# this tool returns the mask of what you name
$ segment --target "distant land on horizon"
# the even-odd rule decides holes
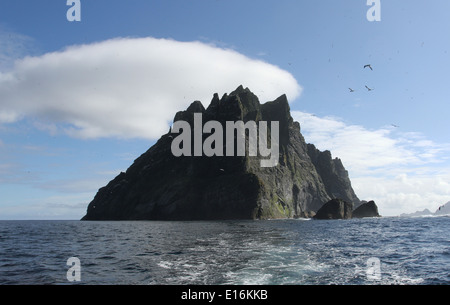
[[[401,217],[412,217],[431,216],[450,215],[450,201],[445,204],[439,207],[434,213],[429,210],[430,209],[425,209],[421,211],[417,211],[413,213],[403,213],[398,216]]]

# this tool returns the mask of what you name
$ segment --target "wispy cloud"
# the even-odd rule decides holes
[[[34,39],[28,36],[10,31],[0,27],[0,71],[3,70],[12,68],[14,64],[14,61],[32,53],[34,53],[35,49],[34,44]]]
[[[447,157],[450,151],[450,143],[436,143],[428,139],[422,134],[415,132],[401,132],[391,126],[386,126],[371,130],[362,126],[349,124],[338,118],[332,117],[319,117],[305,112],[293,111],[292,116],[301,123],[302,132],[307,142],[314,143],[320,150],[330,150],[334,157],[340,157],[349,172],[353,186],[361,199],[375,199],[384,213],[390,215],[397,215],[403,212],[413,212],[417,210],[427,208],[431,209],[450,200],[450,165]]]
[[[120,172],[110,171],[106,171],[101,173],[93,173],[94,178],[90,177],[76,177],[54,180],[41,181],[35,185],[38,188],[44,190],[55,191],[59,193],[76,194],[89,194],[93,196],[97,192],[99,187],[107,184],[109,180],[113,177],[117,176]]]
[[[393,176],[362,176],[352,179],[352,183],[355,189],[367,199],[375,199],[381,210],[385,215],[398,215],[402,213],[410,213],[421,210],[426,208],[434,211],[441,205],[449,201],[450,197],[450,167],[447,167],[444,171],[433,168],[424,168],[419,171],[406,172]]]
[[[50,53],[37,57],[27,57],[16,62],[12,71],[0,75],[0,123],[10,123],[28,117],[32,117],[41,122],[40,127],[52,133],[61,132],[74,137],[89,138],[110,137],[155,139],[168,130],[168,127],[176,112],[187,107],[190,103],[197,99],[209,105],[213,93],[223,94],[231,91],[241,84],[252,89],[260,98],[262,102],[275,99],[282,94],[287,94],[291,101],[295,99],[301,94],[302,89],[291,74],[275,66],[259,60],[252,59],[230,49],[225,49],[199,42],[180,42],[172,40],[148,38],[132,39],[125,38],[109,40],[89,45],[72,46],[61,52]]]
[[[0,183],[5,184],[26,184],[30,183],[35,182],[38,178],[37,174],[33,172],[27,171],[23,165],[19,163],[0,163]]]
[[[85,214],[88,203],[88,197],[81,195],[67,195],[63,196],[58,196],[48,197],[44,199],[40,198],[27,202],[26,209],[20,205],[14,206],[0,205],[0,220],[20,219],[21,220],[66,220],[64,219],[73,220],[81,219]]]
[[[3,163],[1,164],[0,165],[0,180],[1,178],[1,176],[6,174],[10,172],[15,166],[14,164]],[[1,183],[1,180],[0,181]]]
[[[362,126],[358,125],[347,124],[339,118],[329,117],[321,118],[308,113],[293,111],[293,117],[301,123],[303,133],[309,142],[314,143],[319,149],[329,149],[337,156],[347,159],[350,164],[348,165],[353,171],[359,175],[371,173],[379,169],[385,170],[391,166],[395,168],[402,166],[408,167],[443,162],[447,159],[444,153],[450,151],[450,145],[435,143],[425,138],[422,134],[415,132],[400,132],[391,126],[380,127],[379,129],[370,130]]]

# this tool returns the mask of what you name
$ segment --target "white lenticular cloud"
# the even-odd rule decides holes
[[[83,138],[115,137],[124,138],[140,138],[155,139],[167,131],[170,123],[177,111],[184,110],[193,100],[200,100],[207,107],[214,93],[225,94],[242,85],[249,88],[264,102],[275,99],[285,93],[291,102],[300,96],[302,89],[291,74],[275,66],[262,61],[249,58],[235,51],[221,48],[199,42],[180,42],[172,40],[149,38],[120,38],[88,45],[74,46],[60,52],[49,53],[38,57],[27,57],[17,61],[11,71],[0,73],[0,123],[11,123],[29,116],[39,121],[41,126],[47,125],[71,136]]]

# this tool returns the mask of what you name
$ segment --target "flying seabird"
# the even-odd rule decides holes
[[[350,92],[353,92],[356,91],[351,88],[349,88]]]
[[[368,65],[364,65],[364,69],[368,67],[368,69],[369,67],[372,71],[373,69],[370,64],[366,64]]]
[[[375,90],[370,88],[366,85],[365,87],[366,87],[368,91],[370,91]]]

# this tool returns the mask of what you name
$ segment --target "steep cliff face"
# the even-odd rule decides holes
[[[352,188],[348,173],[348,172],[344,167],[341,160],[338,158],[333,159],[330,151],[326,151],[322,152],[316,148],[313,144],[307,144],[308,150],[308,154],[324,184],[327,192],[332,198],[338,198],[353,204],[356,209],[361,203],[359,199]]]
[[[260,122],[268,122],[267,141],[270,147],[271,140],[278,134],[272,132],[275,127],[270,122],[279,122],[278,154],[276,154],[276,166],[262,167],[262,160],[268,160],[259,152],[257,156],[251,156],[248,152],[240,157],[237,153],[236,133],[230,141],[225,132],[211,146],[215,152],[223,152],[222,156],[206,156],[204,151],[199,156],[194,147],[189,148],[181,145],[184,152],[191,150],[192,156],[174,156],[172,144],[181,134],[170,132],[160,138],[158,142],[136,160],[126,172],[119,175],[106,186],[100,189],[88,208],[87,213],[83,220],[168,220],[255,219],[308,217],[318,211],[323,204],[333,198],[340,197],[345,200],[357,204],[359,200],[352,189],[347,173],[339,160],[331,160],[331,155],[317,150],[312,146],[308,146],[300,132],[300,125],[292,119],[288,102],[285,94],[272,102],[261,104],[258,99],[251,91],[240,86],[237,90],[220,98],[216,93],[207,109],[197,100],[185,111],[178,112],[175,116],[174,122],[186,122],[192,127],[199,124],[197,119],[201,113],[201,128],[209,121],[218,121],[223,127],[228,122],[254,122],[260,127]],[[193,147],[200,140],[192,131],[190,138]],[[224,154],[231,145],[234,149],[234,157]],[[207,141],[214,129],[210,129],[211,134],[201,134],[201,141]],[[251,140],[247,136],[246,145]]]

